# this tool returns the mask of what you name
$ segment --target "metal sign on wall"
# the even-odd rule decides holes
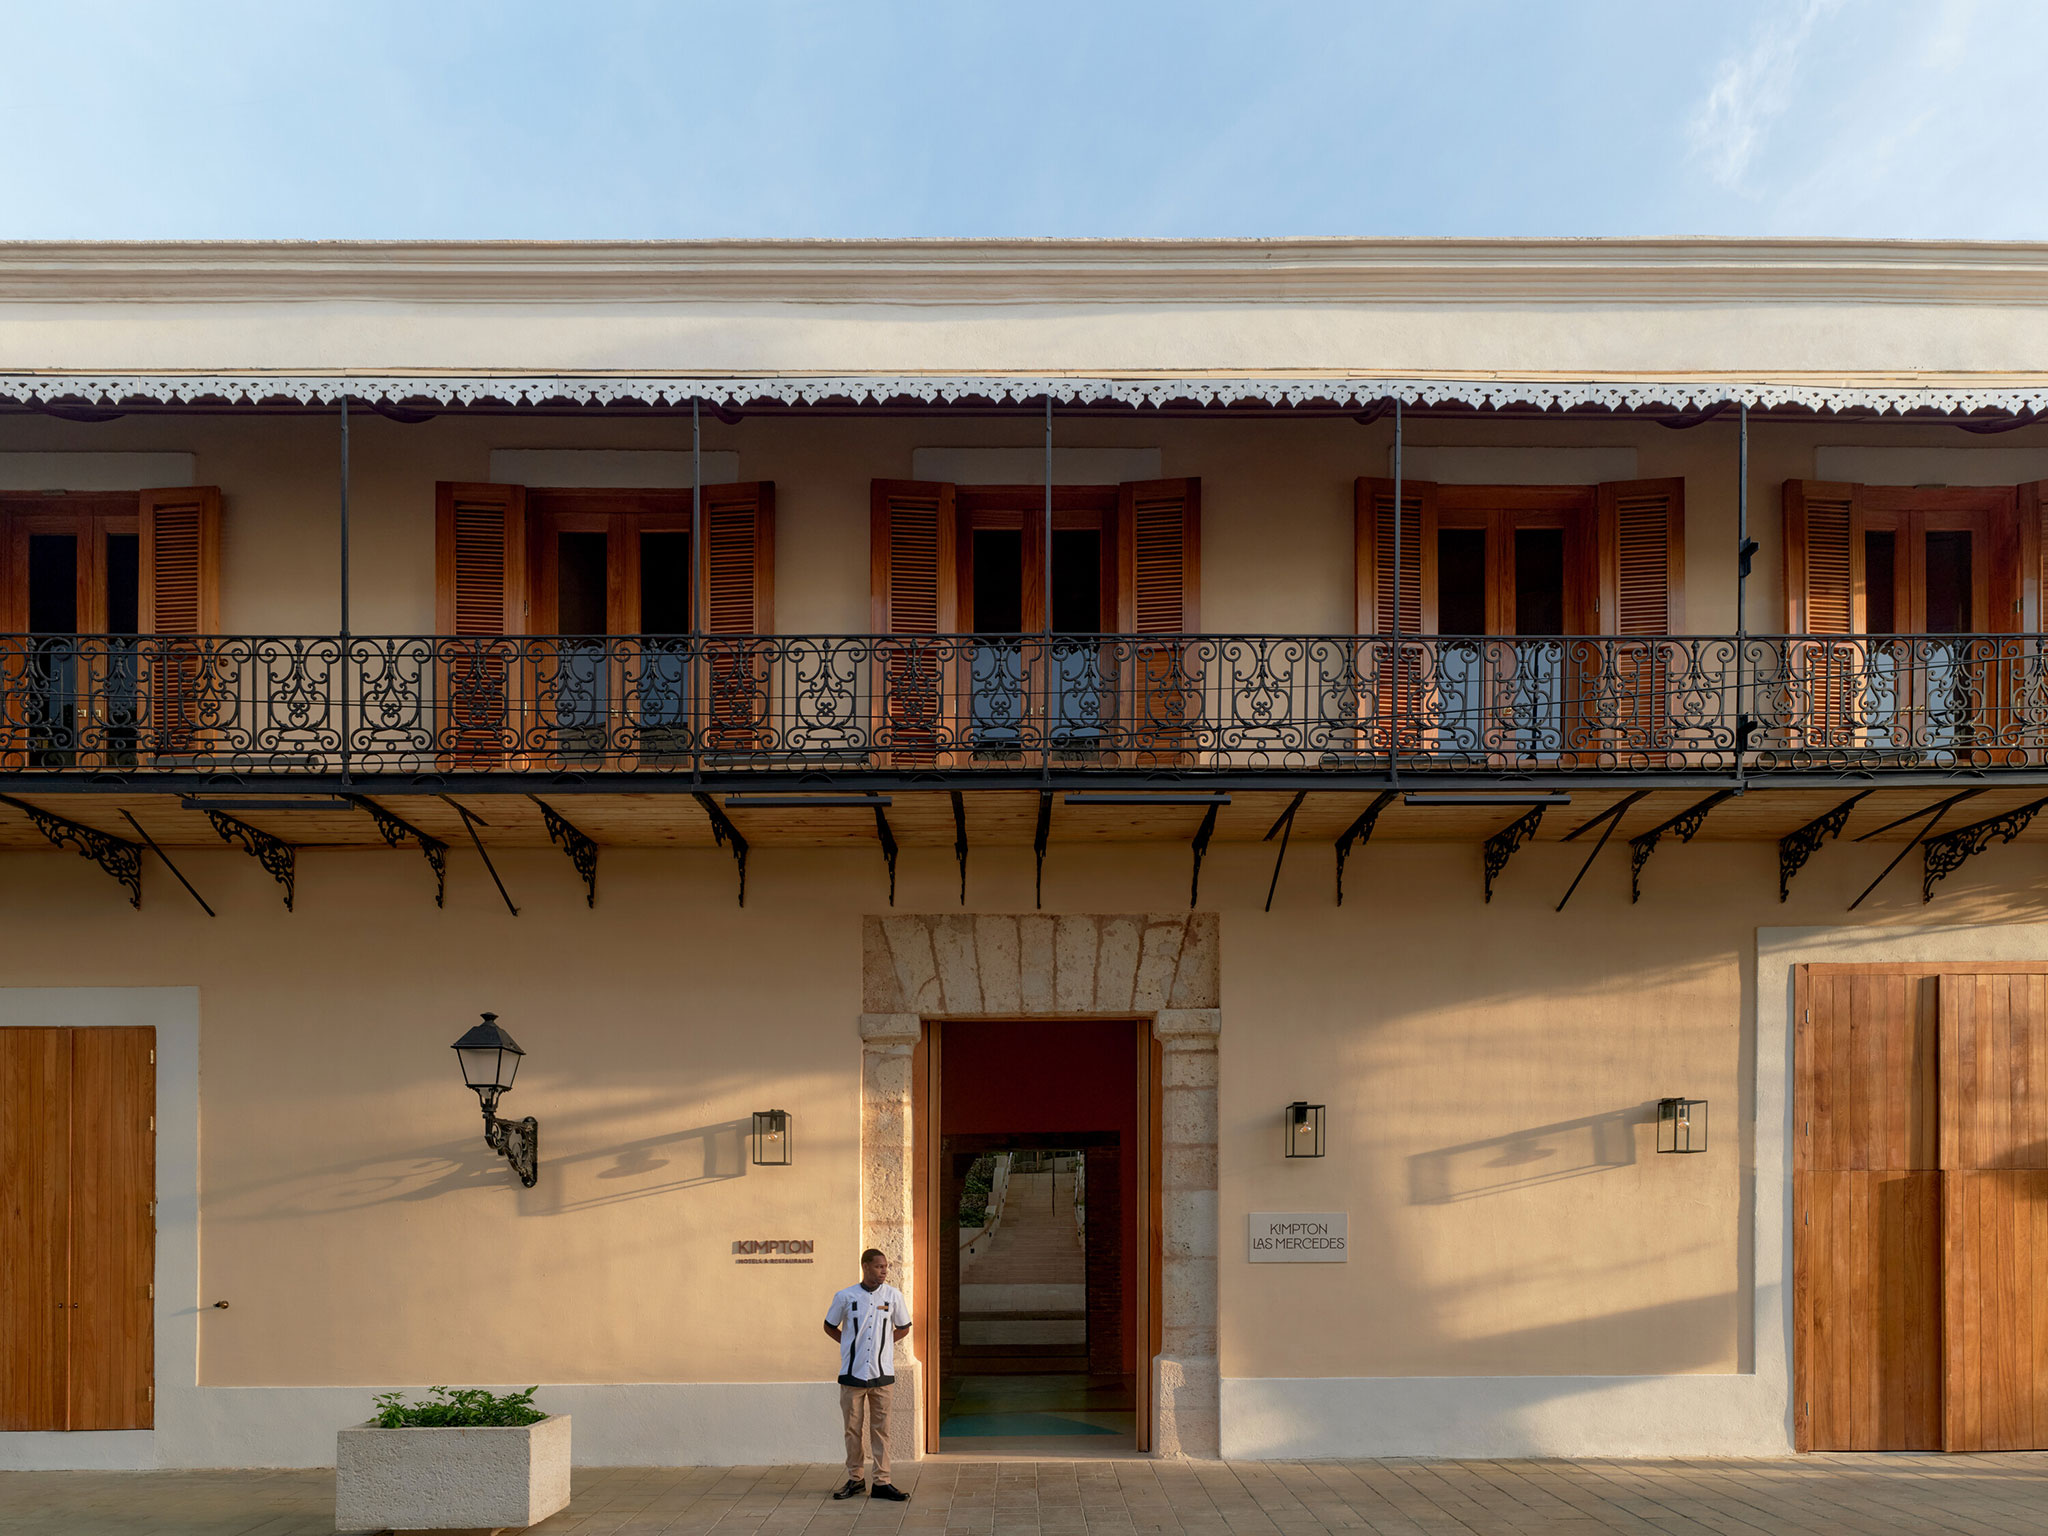
[[[1254,1213],[1249,1216],[1248,1261],[1256,1263],[1341,1263],[1347,1261],[1348,1234],[1348,1213]]]
[[[814,1240],[734,1240],[732,1250],[739,1264],[809,1264],[813,1262]]]

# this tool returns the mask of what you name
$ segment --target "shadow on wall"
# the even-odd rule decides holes
[[[1409,1158],[1410,1205],[1449,1204],[1634,1165],[1636,1158],[1636,1126],[1656,1121],[1657,1106],[1653,1101],[1629,1108],[1525,1129],[1494,1137],[1416,1154]]]
[[[469,1190],[506,1185],[526,1197],[521,1207],[536,1214],[559,1213],[666,1195],[746,1175],[748,1121],[732,1120],[651,1136],[609,1147],[562,1155],[549,1151],[546,1121],[542,1125],[540,1186],[523,1192],[506,1163],[483,1143],[481,1134],[403,1152],[335,1164],[222,1202],[221,1217],[247,1220],[315,1214],[431,1200]]]

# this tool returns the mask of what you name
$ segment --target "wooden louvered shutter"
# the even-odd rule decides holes
[[[1125,483],[1120,487],[1118,546],[1119,591],[1118,628],[1126,634],[1191,634],[1199,628],[1200,481],[1194,478]]]
[[[546,669],[546,657],[534,656],[528,668],[520,669],[517,637],[524,632],[526,613],[526,512],[523,486],[442,482],[437,486],[436,533],[437,668],[442,705],[438,731],[441,747],[456,766],[489,767],[519,746],[531,726],[513,699],[515,674]]]
[[[1784,485],[1784,549],[1787,634],[1794,636],[1858,636],[1865,631],[1864,568],[1864,530],[1859,485],[1789,480]],[[1789,646],[1788,664],[1795,695],[1805,695],[1804,718],[1788,722],[1806,746],[1849,746],[1857,739],[1856,691],[1868,663],[1863,645],[1845,640],[1795,639]]]
[[[1396,619],[1395,514],[1393,480],[1363,476],[1356,481],[1354,495],[1355,603],[1357,634],[1368,639],[1358,650],[1360,749],[1385,752],[1394,738],[1390,724],[1398,718],[1407,722],[1400,735],[1404,745],[1420,743],[1419,723],[1428,707],[1423,692],[1429,672],[1425,650],[1407,638],[1436,632],[1438,621],[1436,567],[1438,536],[1438,497],[1435,483],[1404,479],[1401,486],[1398,614],[1403,646],[1397,667],[1391,641]]]
[[[1636,758],[1669,749],[1669,684],[1673,659],[1660,637],[1674,635],[1682,626],[1684,530],[1682,477],[1605,483],[1598,487],[1599,630],[1605,635],[1645,637],[1638,644],[1618,643],[1610,649],[1611,667],[1589,666],[1579,695],[1587,701],[1585,727],[1613,732],[1612,748]]]
[[[871,486],[871,583],[873,627],[877,634],[896,638],[879,645],[878,705],[874,725],[876,748],[897,764],[926,763],[953,737],[955,705],[949,700],[949,683],[960,670],[946,642],[928,643],[957,630],[956,499],[951,483],[877,480]]]
[[[181,638],[216,634],[219,620],[220,491],[214,487],[148,489],[139,493],[139,561],[138,628],[143,635],[162,637],[146,645],[144,667],[147,677],[144,740],[155,754],[184,755],[202,749],[201,732],[214,713],[211,701],[220,690],[203,644]]]
[[[2048,595],[2048,554],[2048,501],[2048,480],[2020,484],[2016,489],[2021,572],[2022,631],[2038,632],[2048,627],[2042,618],[2048,607],[2044,602]]]
[[[176,635],[208,635],[218,633],[219,605],[220,491],[215,486],[144,490],[140,494],[139,549],[140,566],[139,627],[143,634]]]
[[[1119,631],[1136,636],[1187,635],[1199,630],[1200,481],[1189,478],[1125,483],[1119,489],[1117,547]],[[1126,670],[1107,664],[1104,671],[1118,676],[1112,698],[1097,704],[1132,748],[1129,761],[1134,764],[1179,764],[1191,747],[1202,710],[1202,669],[1200,648],[1187,644],[1154,644],[1141,640],[1133,649]]]
[[[705,487],[702,492],[704,631],[710,637],[765,637],[772,634],[774,485],[771,481]],[[764,642],[753,638],[726,640],[707,640],[709,730],[714,746],[728,750],[754,743],[768,723],[770,657]]]
[[[1356,481],[1354,503],[1356,632],[1364,637],[1393,633],[1395,568],[1393,483],[1391,479],[1362,477]],[[1438,487],[1432,482],[1404,480],[1401,494],[1400,630],[1405,635],[1434,633],[1437,627],[1435,563],[1438,525]]]

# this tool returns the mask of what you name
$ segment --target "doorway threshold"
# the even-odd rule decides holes
[[[1052,1436],[941,1436],[941,1450],[924,1454],[924,1462],[955,1465],[974,1462],[1011,1461],[1053,1462],[1069,1461],[1152,1460],[1151,1454],[1137,1450],[1133,1437],[1122,1435],[1107,1437],[1056,1435]]]

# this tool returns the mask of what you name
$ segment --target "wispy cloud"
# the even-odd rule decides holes
[[[1819,21],[1838,8],[1842,0],[1804,0],[1803,4],[1771,17],[1759,26],[1744,48],[1721,62],[1711,87],[1690,123],[1691,151],[1703,161],[1712,179],[1729,190],[1744,190],[1746,175],[1771,122],[1785,113],[1794,101],[1801,53]]]

